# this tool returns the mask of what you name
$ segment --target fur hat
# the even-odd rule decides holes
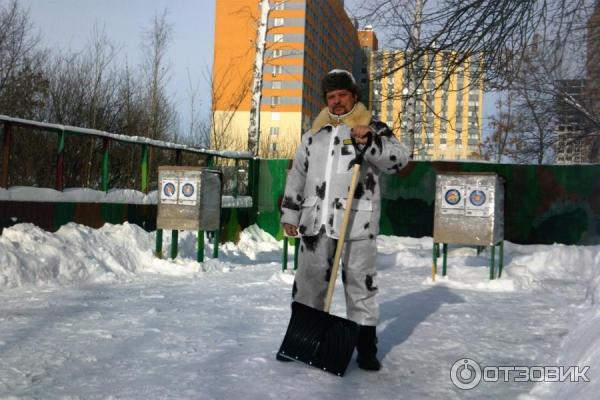
[[[322,83],[322,93],[324,101],[327,102],[327,93],[334,90],[348,90],[358,97],[360,97],[359,89],[357,84],[353,76],[349,71],[341,69],[333,69],[323,78]]]

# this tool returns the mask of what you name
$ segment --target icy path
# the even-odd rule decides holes
[[[352,362],[344,379],[295,363],[279,363],[273,358],[287,326],[292,274],[280,272],[276,250],[258,258],[267,263],[250,265],[248,259],[226,249],[223,262],[209,262],[198,273],[181,276],[142,274],[113,282],[40,289],[23,287],[0,291],[0,398],[45,399],[355,399],[451,399],[476,398],[513,399],[532,390],[532,383],[483,383],[469,392],[455,388],[450,381],[450,368],[455,361],[468,356],[483,365],[555,365],[562,338],[569,332],[570,326],[584,311],[585,281],[546,278],[532,283],[530,273],[521,273],[519,263],[532,255],[520,255],[517,248],[507,251],[505,278],[493,283],[488,283],[485,256],[476,256],[473,249],[454,249],[449,260],[449,279],[435,284],[430,283],[430,239],[383,238],[378,259],[381,314],[379,333],[383,369],[378,373],[366,373]],[[339,286],[332,312],[343,314]]]

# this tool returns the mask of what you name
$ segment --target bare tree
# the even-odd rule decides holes
[[[242,79],[234,88],[233,86],[237,80],[230,79],[231,74],[236,72],[237,64],[234,58],[224,70],[209,72],[211,71],[205,71],[205,78],[210,81],[211,93],[211,148],[218,150],[237,149],[244,149],[247,145],[247,141],[242,132],[233,132],[235,119],[239,114],[240,107],[249,94],[251,82],[250,78]],[[223,97],[228,95],[228,99]]]
[[[29,18],[29,13],[20,7],[17,0],[0,3],[0,113],[27,118],[37,118],[43,106],[48,84],[43,71],[47,53],[39,48],[39,36],[35,34]]]
[[[510,84],[512,72],[518,65],[534,35],[544,31],[545,39],[559,41],[578,27],[582,14],[589,14],[593,5],[591,0],[500,0],[496,1],[476,0],[453,1],[449,0],[425,3],[419,21],[414,18],[419,0],[364,0],[355,11],[360,19],[376,26],[384,27],[383,36],[390,47],[403,50],[414,49],[418,50],[410,52],[404,63],[399,63],[396,68],[402,68],[432,51],[436,52],[453,51],[458,55],[457,64],[460,64],[472,54],[483,54],[483,67],[486,83],[492,88],[503,88]],[[420,24],[420,40],[416,48],[411,42],[415,25]],[[450,76],[452,71],[448,71],[446,78]]]
[[[496,1],[474,0],[457,1],[445,0],[421,4],[421,0],[364,0],[355,11],[364,22],[383,27],[382,36],[387,47],[403,51],[402,60],[392,60],[394,67],[386,69],[388,75],[399,69],[421,72],[411,74],[419,80],[435,67],[435,55],[445,53],[454,54],[447,68],[435,72],[443,77],[431,91],[441,87],[465,61],[474,56],[481,57],[481,67],[476,71],[480,79],[471,79],[472,84],[484,79],[486,90],[508,90],[513,92],[512,112],[514,129],[515,147],[507,146],[505,150],[511,150],[516,159],[550,162],[552,146],[555,138],[552,132],[555,121],[552,109],[558,97],[570,103],[591,121],[597,113],[560,89],[559,80],[585,76],[567,66],[570,60],[582,60],[581,49],[585,49],[585,24],[594,6],[594,0],[500,0]],[[407,93],[393,92],[393,98],[417,98],[422,85],[413,85]],[[415,28],[421,33],[415,42]],[[531,54],[536,52],[534,61]]]
[[[290,132],[286,135],[268,135],[260,140],[259,153],[260,157],[272,159],[292,159],[296,152],[297,147],[299,143],[295,139],[291,139],[296,137]]]
[[[515,134],[516,118],[512,109],[512,92],[508,92],[506,98],[506,103],[499,99],[496,103],[497,114],[491,117],[490,125],[492,129],[491,136],[487,137],[482,145],[483,149],[483,158],[489,160],[499,163],[503,161],[508,156],[510,143]]]
[[[172,27],[167,21],[167,12],[165,9],[161,15],[155,15],[150,28],[143,33],[143,49],[144,61],[143,68],[145,72],[147,85],[146,90],[147,101],[149,114],[147,132],[149,137],[155,139],[164,139],[168,137],[168,134],[174,132],[174,109],[168,99],[166,92],[166,86],[169,80],[169,67],[166,59],[167,47],[172,35]]]
[[[21,8],[17,0],[12,0],[0,5],[0,95],[8,82],[18,70],[23,68],[39,43],[39,36],[33,34],[28,12]]]
[[[208,147],[210,142],[210,124],[207,120],[203,120],[200,114],[200,86],[199,82],[193,83],[189,70],[187,70],[188,86],[187,93],[189,101],[189,117],[188,126],[186,131],[187,135],[186,142],[191,145],[202,147]]]
[[[258,25],[256,43],[255,60],[253,70],[253,78],[251,103],[250,112],[250,118],[248,132],[248,150],[255,155],[258,155],[260,140],[260,109],[262,93],[263,69],[268,20],[270,9],[269,0],[260,0],[260,17]]]

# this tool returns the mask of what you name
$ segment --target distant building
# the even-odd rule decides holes
[[[356,27],[345,11],[343,0],[283,0],[271,2],[271,10],[269,15],[261,108],[261,130],[260,157],[289,157],[293,154],[303,132],[309,129],[312,122],[324,105],[320,89],[322,77],[333,68],[341,68],[360,73],[360,49]],[[212,77],[213,81],[213,146],[235,150],[247,150],[247,135],[251,97],[252,70],[255,58],[256,24],[260,12],[258,0],[216,0],[214,61]]]
[[[588,20],[587,25],[587,55],[586,66],[588,85],[587,90],[589,98],[589,104],[596,113],[600,112],[600,0],[596,0],[595,8],[593,13]]]
[[[558,96],[556,105],[557,111],[557,141],[555,147],[555,161],[559,164],[569,164],[584,163],[588,161],[588,142],[583,139],[585,123],[583,115],[574,108],[571,104]],[[572,80],[562,80],[557,82],[560,91],[568,95],[576,102],[583,104],[587,81],[582,79],[574,79]]]
[[[389,60],[401,62],[402,52],[379,50],[376,33],[370,25],[360,29],[344,11],[344,0],[271,0],[271,10],[269,15],[261,107],[261,134],[259,156],[264,157],[292,157],[302,134],[309,129],[313,120],[325,105],[320,90],[322,77],[333,68],[342,68],[352,71],[361,88],[360,99],[372,109],[376,117],[388,123],[401,140],[407,141],[406,128],[407,112],[401,97],[407,86],[404,70]],[[415,159],[480,159],[483,89],[481,79],[472,79],[481,66],[477,57],[469,57],[451,74],[449,80],[442,82],[442,77],[456,53],[442,51],[432,60],[423,60],[425,64],[433,62],[423,81],[421,100],[417,103],[418,125]],[[246,150],[251,99],[252,71],[255,59],[256,23],[259,17],[259,0],[216,0],[214,61],[212,75],[212,146],[219,149]]]
[[[575,107],[560,97],[557,100],[557,134],[558,138],[555,147],[556,162],[560,164],[571,164],[595,162],[600,162],[600,141],[598,128]],[[586,79],[562,80],[558,82],[560,91],[566,94],[596,117],[600,115],[600,0],[596,0],[594,11],[587,22],[587,38]]]
[[[355,76],[361,89],[361,101],[367,106],[372,102],[373,90],[373,83],[371,71],[371,61],[372,54],[378,50],[378,40],[375,32],[372,26],[368,25],[364,28],[358,30],[358,38],[361,51],[360,54],[359,66],[356,68],[357,72]]]
[[[600,116],[600,0],[596,0],[594,12],[589,19],[587,25],[587,58],[586,62],[588,83],[587,88],[588,107],[596,117]],[[600,131],[597,127],[591,131],[593,135],[588,140],[589,144],[588,157],[588,162],[600,163]]]
[[[373,83],[373,92],[370,104],[375,116],[390,126],[401,141],[408,145],[410,141],[408,124],[411,119],[415,119],[415,134],[414,159],[427,160],[452,159],[457,160],[480,159],[480,149],[482,133],[482,119],[483,85],[480,58],[473,56],[467,57],[460,65],[456,66],[457,54],[449,51],[427,54],[419,61],[420,69],[416,86],[417,100],[414,108],[407,105],[407,99],[410,95],[408,75],[405,68],[400,68],[405,61],[405,53],[400,51],[383,50],[373,53],[371,60],[371,75]],[[450,70],[449,79],[443,80],[447,75]]]

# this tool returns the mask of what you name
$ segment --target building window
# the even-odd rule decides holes
[[[275,43],[279,43],[284,41],[284,37],[283,34],[274,34],[274,41]]]
[[[284,23],[284,19],[282,18],[274,18],[274,26],[282,26]]]
[[[270,126],[270,135],[273,136],[277,136],[279,133],[279,127],[272,126],[271,128]]]
[[[276,96],[272,96],[271,99],[271,106],[275,106],[280,104],[280,97]]]
[[[275,80],[273,81],[272,82],[272,89],[281,89],[281,81]]]
[[[280,121],[280,113],[278,112],[274,112],[272,113],[271,114],[271,120],[274,121]]]
[[[272,73],[273,75],[277,74],[281,74],[282,72],[282,65],[273,65],[272,68]]]
[[[283,10],[285,5],[285,2],[282,0],[283,1],[275,2],[274,7],[275,10]]]
[[[284,52],[280,49],[274,49],[272,53],[274,58],[281,57],[283,53]]]
[[[277,148],[276,143],[271,143],[270,146],[270,151],[272,152],[276,152],[277,150]]]

